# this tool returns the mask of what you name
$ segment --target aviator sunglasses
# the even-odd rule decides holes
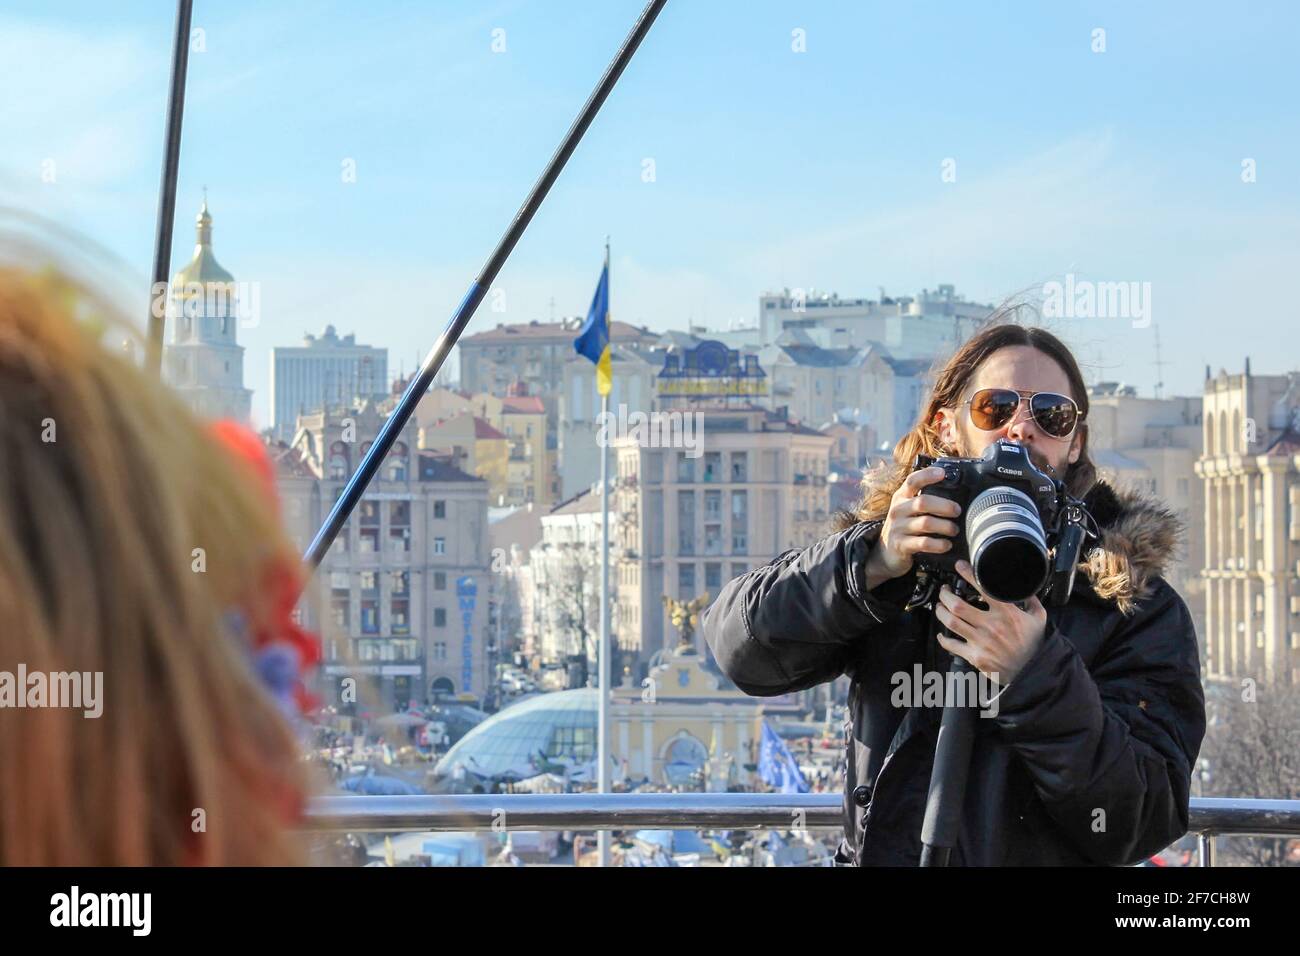
[[[970,406],[971,422],[978,428],[985,431],[998,430],[1013,420],[1022,401],[1027,401],[1034,422],[1046,434],[1059,439],[1068,438],[1077,426],[1080,416],[1078,405],[1068,396],[1052,392],[1038,392],[1023,396],[1012,388],[985,388],[976,392],[969,401],[961,404]]]

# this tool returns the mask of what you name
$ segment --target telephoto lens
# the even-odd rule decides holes
[[[966,532],[971,564],[976,581],[983,592],[994,599],[1006,602],[1018,602],[1028,599],[1042,588],[1050,569],[1049,554],[1045,533],[1035,502],[1024,492],[1011,486],[1001,485],[984,490],[976,495],[967,509]]]

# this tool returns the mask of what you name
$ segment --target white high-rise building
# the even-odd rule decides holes
[[[270,380],[272,425],[276,437],[287,441],[292,439],[297,416],[317,411],[328,405],[345,405],[359,399],[383,399],[387,392],[387,349],[357,344],[353,333],[340,337],[333,325],[327,325],[321,336],[305,335],[301,346],[273,348]]]
[[[233,276],[217,263],[212,248],[212,219],[205,199],[196,220],[197,242],[192,260],[173,277],[170,293],[171,340],[164,355],[164,378],[197,414],[209,418],[231,418],[241,422],[250,420],[251,391],[243,386],[243,347],[238,345],[239,293]]]

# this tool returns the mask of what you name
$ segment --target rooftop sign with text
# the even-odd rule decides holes
[[[657,377],[657,391],[660,396],[709,397],[741,396],[748,397],[768,395],[767,375],[758,364],[757,357],[752,355],[741,356],[738,350],[728,348],[721,342],[707,339],[695,347],[680,352],[672,351],[665,355],[665,365]]]

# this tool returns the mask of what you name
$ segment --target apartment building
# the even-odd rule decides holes
[[[301,607],[304,623],[324,636],[323,699],[340,702],[343,679],[354,678],[371,689],[370,706],[399,710],[437,695],[471,694],[481,700],[489,685],[488,622],[490,588],[486,482],[417,447],[415,425],[411,422],[399,437],[377,476],[321,564],[315,585]],[[287,527],[301,549],[305,548],[365,454],[386,417],[386,409],[367,399],[360,406],[301,415],[292,441],[271,444]]]
[[[614,505],[620,520],[615,546],[616,612],[612,627],[620,652],[644,666],[657,651],[677,646],[662,599],[665,594],[686,601],[706,593],[715,598],[724,582],[770,560],[787,549],[806,546],[829,530],[828,472],[832,438],[755,405],[700,405],[680,413],[699,416],[698,448],[655,447],[632,436],[618,437],[613,444],[617,481]]]

